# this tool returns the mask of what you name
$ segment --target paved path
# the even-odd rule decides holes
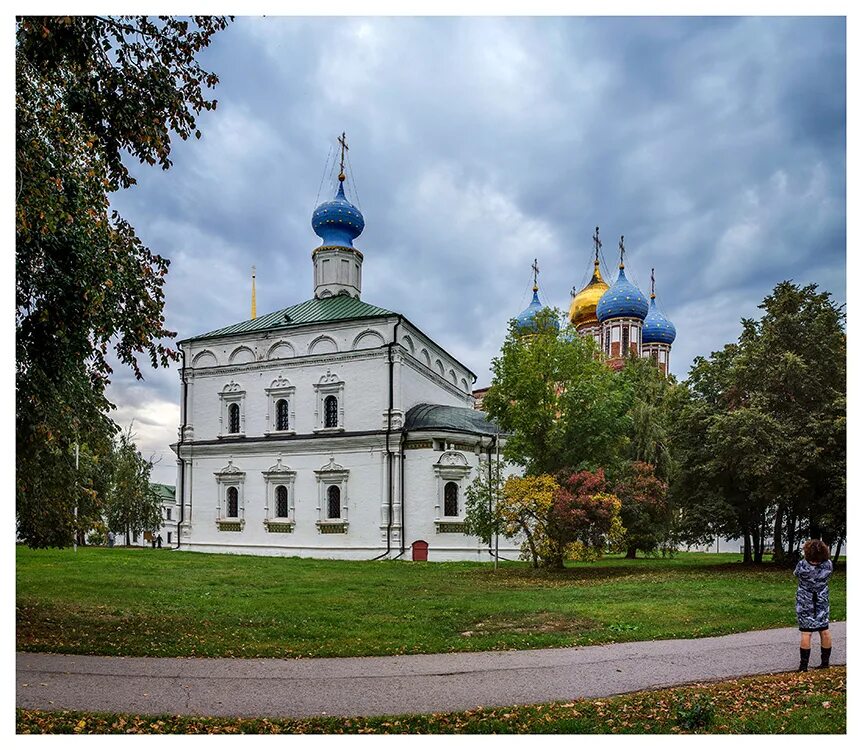
[[[481,706],[524,704],[602,696],[678,684],[792,670],[798,666],[798,630],[785,628],[698,639],[651,641],[576,648],[402,656],[287,660],[112,657],[17,653],[17,707],[214,716],[249,716],[370,715],[460,710]],[[846,664],[845,623],[833,623],[833,664]],[[819,646],[816,635],[811,664],[819,664]]]

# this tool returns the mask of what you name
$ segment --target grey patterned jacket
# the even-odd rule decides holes
[[[832,573],[833,566],[830,560],[814,565],[803,559],[797,565],[793,574],[798,578],[798,586],[796,598],[796,611],[800,631],[821,630],[829,627],[829,618],[830,610],[828,581]]]

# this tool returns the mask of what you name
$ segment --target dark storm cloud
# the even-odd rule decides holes
[[[334,190],[331,174],[317,197],[328,152],[340,130],[348,131],[353,184],[367,221],[357,245],[365,252],[363,299],[403,313],[488,382],[488,365],[505,334],[507,320],[527,305],[532,257],[539,257],[543,300],[567,310],[570,288],[586,282],[594,226],[602,226],[605,263],[614,278],[619,234],[626,234],[628,274],[646,291],[651,267],[656,267],[658,302],[678,328],[672,370],[684,378],[693,357],[719,348],[739,334],[739,318],[757,315],[757,305],[778,281],[816,282],[845,301],[845,27],[842,19],[610,19],[238,19],[205,53],[204,64],[219,74],[218,109],[201,117],[202,140],[176,144],[170,172],[138,169],[139,186],[114,200],[148,245],[172,260],[167,289],[167,323],[183,338],[249,317],[249,267],[258,267],[258,311],[269,312],[312,296],[311,250],[319,243],[308,223],[314,206]],[[153,451],[175,439],[179,391],[176,371],[149,373],[142,385],[118,369],[111,394],[125,420],[136,415]],[[169,460],[158,475],[170,482]]]

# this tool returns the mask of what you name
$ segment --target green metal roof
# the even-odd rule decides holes
[[[483,435],[496,435],[500,433],[498,426],[483,412],[472,408],[433,404],[419,404],[410,408],[406,414],[403,428],[405,432],[420,430],[448,430]]]
[[[283,329],[299,325],[344,320],[385,317],[398,314],[345,295],[340,295],[321,299],[316,298],[252,319],[238,323],[187,339],[185,341],[198,340],[218,337]]]
[[[150,486],[155,490],[157,495],[164,500],[175,500],[175,487],[170,485],[155,483],[151,483]]]

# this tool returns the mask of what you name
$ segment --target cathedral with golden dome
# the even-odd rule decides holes
[[[665,375],[669,372],[671,348],[676,336],[676,328],[656,306],[654,271],[651,275],[651,292],[649,301],[636,285],[627,278],[625,272],[625,242],[622,236],[619,243],[620,258],[617,279],[610,285],[603,279],[600,268],[600,253],[602,245],[597,227],[593,239],[595,251],[592,276],[587,284],[579,290],[572,289],[572,298],[568,313],[568,322],[580,336],[591,336],[605,356],[609,365],[618,370],[623,366],[626,351],[638,357],[650,357]],[[538,266],[534,263],[533,298],[529,306],[514,319],[519,330],[529,330],[535,316],[543,307],[538,296]]]

